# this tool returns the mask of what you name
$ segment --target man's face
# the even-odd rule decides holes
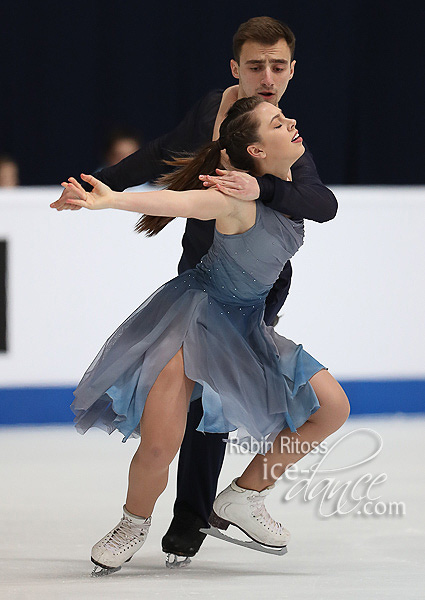
[[[286,89],[289,81],[293,77],[295,64],[295,60],[291,62],[291,53],[286,41],[282,39],[273,45],[268,46],[252,41],[245,42],[242,46],[239,65],[235,60],[231,59],[231,68],[233,76],[239,80],[239,97],[259,96],[272,104],[277,105]]]

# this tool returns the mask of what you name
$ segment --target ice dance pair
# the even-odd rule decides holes
[[[238,429],[240,440],[249,435],[258,440],[274,440],[273,447],[266,454],[266,470],[262,456],[256,456],[241,476],[214,501],[215,524],[223,528],[232,522],[259,543],[282,550],[289,539],[289,533],[267,513],[263,501],[275,479],[304,454],[291,455],[279,445],[280,436],[301,436],[307,442],[320,442],[345,422],[349,409],[346,395],[325,368],[298,345],[276,334],[263,320],[265,298],[287,260],[294,255],[303,242],[303,223],[269,209],[260,202],[243,202],[215,190],[197,190],[200,174],[214,174],[224,148],[234,167],[260,176],[267,172],[286,180],[291,166],[302,155],[303,147],[293,120],[286,119],[278,108],[255,97],[236,101],[221,126],[219,140],[211,143],[192,159],[182,160],[179,168],[167,177],[168,190],[143,193],[116,193],[91,176],[82,177],[95,187],[89,194],[72,178],[64,185],[72,188],[78,198],[73,204],[91,209],[115,208],[164,217],[154,222],[159,229],[174,216],[217,221],[213,245],[195,269],[187,271],[160,288],[123,323],[106,343],[78,386],[73,404],[78,430],[82,432],[93,426],[122,431],[124,438],[141,435],[140,445],[131,463],[128,493],[122,521],[92,549],[92,561],[104,568],[116,569],[129,559],[145,542],[155,501],[166,486],[169,465],[179,448],[184,432],[188,402],[202,396],[203,414],[198,430],[209,432],[226,432]],[[149,217],[140,227],[147,229],[153,225]]]

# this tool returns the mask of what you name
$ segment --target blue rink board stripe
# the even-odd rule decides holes
[[[72,422],[74,416],[69,407],[73,400],[73,387],[28,387],[24,388],[6,388],[0,389],[0,424],[4,425],[17,424],[67,423]],[[351,408],[351,414],[397,413],[395,412],[412,413],[425,412],[425,380],[355,380],[340,382],[349,397]]]

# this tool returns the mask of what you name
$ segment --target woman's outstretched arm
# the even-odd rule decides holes
[[[80,174],[82,179],[94,187],[91,192],[85,191],[75,178],[70,177],[67,182],[63,182],[62,187],[71,188],[79,198],[68,200],[75,205],[92,210],[111,208],[157,216],[193,218],[201,220],[209,220],[229,215],[235,211],[235,200],[214,189],[206,190],[193,190],[183,191],[161,190],[149,192],[115,192],[91,175]]]

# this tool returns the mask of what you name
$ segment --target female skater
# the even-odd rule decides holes
[[[257,542],[280,548],[286,545],[290,534],[266,512],[263,499],[276,478],[303,454],[284,453],[279,443],[280,437],[300,436],[302,441],[319,443],[343,424],[348,416],[348,402],[342,389],[322,365],[296,344],[278,335],[262,321],[265,298],[286,261],[293,256],[303,242],[303,224],[265,207],[261,202],[241,202],[214,189],[197,190],[200,173],[213,173],[220,164],[221,149],[226,149],[233,167],[259,175],[267,173],[286,179],[290,168],[304,150],[293,120],[286,119],[278,108],[256,97],[236,101],[221,126],[219,140],[211,143],[192,159],[180,160],[185,165],[164,179],[172,189],[142,193],[116,193],[90,175],[81,177],[94,187],[89,194],[72,178],[63,186],[70,186],[79,198],[73,204],[91,209],[117,208],[146,214],[138,224],[138,230],[156,233],[175,216],[217,220],[213,245],[198,265],[162,286],[131,315],[107,341],[77,387],[73,404],[77,429],[82,433],[92,426],[121,431],[125,438],[141,435],[141,440],[130,466],[128,491],[122,521],[92,548],[92,562],[105,569],[119,569],[143,544],[147,535],[155,502],[166,486],[169,466],[180,446],[184,434],[188,402],[201,396],[204,413],[198,429],[207,432],[225,432],[237,429],[259,441],[275,438],[273,451],[267,454],[269,471],[264,474],[263,455],[254,459],[240,478],[219,495],[213,506],[221,527],[233,522]]]

